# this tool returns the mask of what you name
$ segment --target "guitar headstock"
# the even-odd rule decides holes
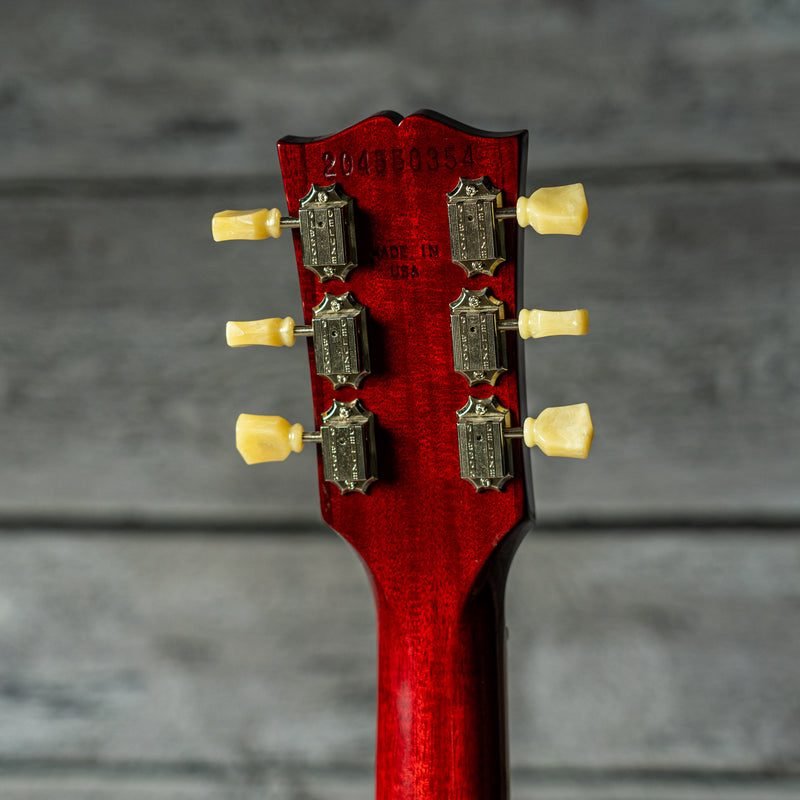
[[[428,111],[403,118],[386,111],[332,136],[315,139],[288,137],[277,143],[288,211],[223,212],[214,219],[215,238],[267,238],[288,226],[293,234],[305,325],[298,325],[290,318],[228,323],[230,344],[293,344],[296,336],[307,336],[315,420],[310,433],[277,417],[242,416],[237,427],[237,445],[248,463],[281,459],[310,441],[319,444],[318,475],[323,519],[355,547],[385,592],[384,572],[416,576],[410,582],[438,580],[444,570],[467,589],[502,539],[533,515],[530,472],[522,441],[554,455],[586,457],[591,441],[591,422],[585,405],[546,410],[535,419],[527,418],[519,338],[586,333],[589,321],[585,311],[549,312],[522,309],[522,224],[530,224],[542,233],[579,233],[587,216],[581,185],[538,190],[529,198],[523,197],[527,140],[526,132],[495,134],[471,129]]]

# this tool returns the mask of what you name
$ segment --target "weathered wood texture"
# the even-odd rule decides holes
[[[251,206],[280,192],[275,182],[266,183],[263,193],[237,191],[228,184],[185,192],[117,182],[62,196],[51,187],[24,197],[0,198],[0,239],[5,243],[7,268],[0,273],[0,350],[3,354],[0,430],[5,452],[0,464],[0,513],[158,515],[316,521],[313,450],[282,463],[246,469],[233,447],[233,423],[239,411],[280,414],[308,424],[311,417],[307,360],[298,347],[229,349],[224,344],[224,320],[301,313],[289,241],[212,244],[207,223],[214,208]],[[598,430],[591,459],[585,463],[534,456],[537,503],[544,519],[574,516],[792,514],[800,508],[800,404],[795,400],[800,389],[800,272],[796,267],[800,183],[792,181],[664,181],[654,184],[615,185],[609,180],[588,184],[592,212],[583,238],[527,237],[527,302],[546,308],[589,307],[593,329],[586,338],[563,337],[526,343],[531,408],[588,400]]]
[[[539,518],[607,520],[607,528],[540,536],[524,545],[511,573],[509,654],[513,797],[553,800],[787,800],[800,794],[798,531],[631,528],[621,536],[613,521],[670,517],[797,521],[800,491],[799,315],[800,4],[791,0],[496,2],[136,2],[16,0],[3,3],[0,48],[0,518],[6,532],[0,542],[0,796],[13,800],[269,798],[294,800],[370,798],[375,648],[371,596],[355,558],[331,536],[248,538],[220,534],[237,523],[308,528],[317,518],[311,454],[294,457],[282,468],[244,469],[232,446],[232,422],[239,410],[280,413],[304,421],[310,414],[305,358],[294,350],[226,350],[223,321],[299,311],[289,243],[212,245],[207,220],[219,208],[278,203],[276,138],[336,131],[382,108],[431,107],[480,127],[532,129],[530,186],[585,179],[591,219],[581,240],[527,238],[527,301],[547,308],[589,307],[591,336],[528,344],[531,409],[586,399],[598,430],[591,460],[578,464],[536,458]],[[170,536],[126,532],[124,521],[212,520],[218,533]],[[117,527],[109,534],[31,533],[43,518]]]
[[[102,776],[75,774],[56,769],[46,776],[28,776],[0,781],[4,800],[94,800],[368,800],[372,795],[372,782],[367,776],[340,772],[256,775],[249,773],[240,775],[233,771],[225,774],[177,775],[151,777],[131,776],[124,771],[112,771]],[[514,797],[518,800],[794,800],[800,787],[798,781],[769,779],[735,783],[729,780],[690,781],[685,779],[613,780],[599,785],[597,781],[566,778],[532,780],[515,776],[512,769]]]
[[[535,128],[535,140],[553,164],[797,160],[799,155],[800,13],[796,2],[693,0],[624,2],[453,2],[323,2],[270,3],[259,0],[111,3],[95,0],[61,4],[42,0],[5,1],[0,41],[4,69],[0,83],[0,128],[4,141],[1,175],[169,174],[274,172],[271,143],[286,133],[313,135],[334,132],[384,107],[406,112],[428,106],[487,129]]]
[[[191,778],[192,767],[207,780],[289,778],[298,785],[335,765],[368,788],[373,756],[375,696],[375,635],[370,590],[358,560],[335,535],[271,537],[64,535],[6,535],[0,545],[2,676],[0,683],[0,761],[17,774],[53,758],[55,770],[119,772],[121,778]],[[605,535],[575,530],[529,538],[520,549],[511,577],[508,601],[511,762],[523,785],[563,778],[568,785],[612,765],[619,779],[658,781],[671,770],[698,778],[753,770],[755,774],[790,777],[800,770],[798,719],[800,712],[800,630],[795,622],[800,598],[800,543],[795,536],[754,530],[748,538],[718,530],[702,541],[673,531]]]

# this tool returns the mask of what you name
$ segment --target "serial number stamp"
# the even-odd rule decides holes
[[[452,146],[420,148],[363,149],[357,153],[326,151],[322,154],[323,173],[326,178],[348,177],[355,174],[383,176],[389,173],[398,175],[404,172],[437,171],[441,169],[452,170],[459,168],[473,168],[473,160],[472,145],[461,147]]]

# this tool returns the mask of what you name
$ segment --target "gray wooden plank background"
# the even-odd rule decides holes
[[[193,769],[216,781],[251,775],[259,784],[283,776],[298,794],[304,778],[319,779],[333,770],[361,797],[368,797],[375,708],[374,623],[369,586],[356,557],[337,538],[308,535],[244,536],[94,533],[67,537],[57,531],[5,536],[1,568],[3,676],[0,686],[0,763],[47,765],[56,770],[82,764],[101,765],[106,781],[116,771],[121,779],[158,778],[191,782]],[[521,793],[558,778],[569,788],[607,767],[648,794],[675,772],[724,781],[749,770],[760,778],[797,767],[796,733],[800,707],[800,630],[795,622],[800,596],[797,531],[740,535],[719,529],[699,538],[678,530],[632,530],[622,535],[576,530],[529,538],[519,551],[509,584],[509,698],[512,764]]]
[[[581,239],[527,236],[526,301],[547,308],[588,307],[593,322],[590,337],[529,343],[526,353],[532,409],[587,399],[597,427],[592,457],[585,464],[533,458],[540,529],[518,554],[509,588],[511,749],[514,796],[565,799],[794,798],[800,789],[799,631],[800,530],[800,284],[797,209],[800,204],[800,3],[793,0],[494,2],[138,2],[3,2],[0,56],[0,796],[12,798],[325,798],[370,796],[374,697],[374,619],[365,577],[344,544],[318,529],[312,454],[246,470],[233,449],[232,424],[239,410],[304,418],[311,414],[305,357],[295,350],[227,350],[223,321],[300,312],[289,242],[212,244],[208,219],[219,208],[280,203],[275,139],[333,132],[385,107],[408,113],[425,106],[486,129],[532,129],[529,186],[585,181],[590,220]]]
[[[1,171],[6,176],[144,175],[245,174],[276,171],[271,143],[288,132],[310,135],[334,132],[381,108],[395,107],[404,114],[424,106],[492,130],[531,128],[544,164],[566,165],[780,161],[797,159],[798,86],[797,5],[793,0],[680,0],[607,3],[578,0],[519,3],[512,0],[390,3],[343,0],[333,8],[323,0],[288,3],[241,0],[223,3],[144,0],[133,4],[88,0],[67,4],[43,0],[6,0],[0,44],[4,61],[3,109],[9,145]]]

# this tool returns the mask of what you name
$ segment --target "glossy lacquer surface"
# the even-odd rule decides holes
[[[507,792],[503,594],[508,565],[529,518],[530,493],[518,441],[514,448],[516,477],[501,491],[478,492],[460,476],[455,416],[470,394],[482,398],[493,394],[511,411],[512,425],[521,424],[520,378],[515,337],[509,336],[510,369],[496,384],[472,387],[454,371],[448,306],[464,288],[489,287],[506,305],[506,317],[516,316],[521,289],[517,276],[520,251],[516,223],[506,221],[507,260],[493,275],[470,277],[451,260],[446,196],[461,178],[488,176],[503,193],[503,205],[515,204],[525,166],[526,133],[494,134],[472,130],[427,111],[403,118],[387,111],[326,139],[281,139],[278,148],[290,216],[312,184],[339,184],[355,200],[359,265],[346,280],[321,282],[302,265],[298,233],[294,235],[305,322],[325,292],[351,292],[367,309],[372,372],[358,389],[334,390],[326,379],[317,376],[310,344],[311,377],[316,423],[335,397],[347,401],[357,397],[376,415],[379,479],[366,494],[341,494],[319,474],[322,516],[361,555],[370,575],[377,604],[379,631],[377,794],[378,800],[503,800]]]

